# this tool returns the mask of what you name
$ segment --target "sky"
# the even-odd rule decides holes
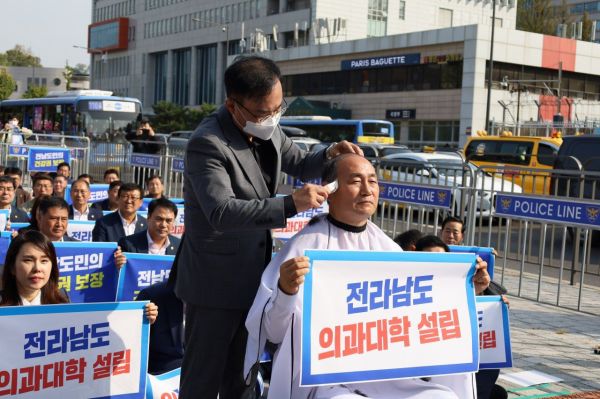
[[[19,44],[30,50],[35,56],[40,57],[42,66],[47,67],[64,67],[67,63],[72,66],[81,63],[89,65],[90,57],[85,49],[73,48],[73,45],[87,47],[87,28],[91,21],[92,0],[0,0],[3,12],[2,31],[0,35],[0,53],[12,49],[15,45]]]

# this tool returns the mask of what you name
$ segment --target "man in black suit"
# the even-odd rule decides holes
[[[326,150],[308,153],[302,150],[281,131],[278,122],[285,109],[279,69],[270,59],[252,56],[238,59],[225,71],[226,101],[214,114],[204,118],[188,142],[186,149],[184,183],[186,239],[182,242],[176,290],[176,295],[186,303],[186,351],[182,367],[180,398],[238,399],[246,388],[243,373],[243,366],[247,335],[245,319],[259,286],[262,273],[271,256],[272,244],[270,229],[286,225],[286,218],[306,210],[318,207],[327,199],[328,191],[324,187],[308,184],[286,197],[276,197],[282,171],[303,180],[320,176],[325,160],[347,152],[363,153],[359,147],[345,141],[333,144]]]
[[[183,319],[183,314],[184,306],[182,301],[175,296],[174,289],[174,277],[169,277],[168,281],[155,284],[141,291],[135,300],[149,300],[157,305],[161,310],[155,322],[151,327],[150,334],[149,355],[148,372],[152,374],[160,374],[181,367],[184,352]],[[174,276],[173,270],[170,276]]]
[[[134,183],[126,183],[121,186],[119,190],[118,205],[118,210],[97,220],[92,233],[93,242],[117,242],[123,237],[134,234],[146,229],[147,225],[146,219],[136,214],[142,203],[143,191],[141,187]]]
[[[144,253],[163,255],[175,255],[180,244],[180,239],[174,236],[169,234],[172,230],[174,225],[178,210],[175,204],[169,200],[164,198],[160,198],[150,202],[148,209],[148,229],[126,237],[121,238],[118,243],[123,252]]]
[[[79,241],[73,238],[72,238],[67,235],[68,222],[68,204],[64,199],[59,197],[46,196],[40,200],[36,215],[38,230],[52,241]]]
[[[86,180],[81,179],[72,183],[70,194],[72,203],[69,207],[69,211],[68,218],[72,220],[86,220],[90,221],[97,220],[103,217],[103,213],[101,210],[90,207],[88,204],[91,194],[90,187]]]
[[[123,183],[121,180],[116,180],[109,183],[108,194],[108,198],[101,201],[93,204],[92,207],[103,211],[114,211],[118,209],[118,196],[119,190]]]
[[[7,176],[0,176],[0,209],[9,209],[9,221],[13,223],[25,223],[29,221],[29,217],[25,211],[17,207],[12,204],[15,197],[17,187],[15,181],[11,177]]]

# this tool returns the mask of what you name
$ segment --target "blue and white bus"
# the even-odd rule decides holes
[[[61,132],[67,135],[92,137],[101,134],[114,134],[120,132],[124,132],[129,128],[135,129],[137,121],[141,118],[141,102],[135,98],[119,97],[113,96],[111,91],[91,90],[75,90],[77,91],[51,92],[47,97],[27,99],[4,100],[0,102],[0,121],[5,122],[14,114],[18,117],[23,127],[27,127],[35,133],[57,133]]]
[[[280,121],[280,125],[285,126],[290,126],[302,129],[306,131],[309,137],[325,142],[338,142],[344,140],[356,143],[394,144],[394,127],[391,122],[383,120],[375,120],[359,119],[355,120],[345,119],[332,119],[328,117],[318,116],[292,116],[290,117],[282,117]]]

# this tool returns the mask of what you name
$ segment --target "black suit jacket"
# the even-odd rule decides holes
[[[80,242],[80,240],[76,239],[71,237],[66,234],[64,234],[63,239],[64,242]]]
[[[92,233],[92,238],[94,242],[118,242],[121,238],[126,236],[119,213],[116,211],[97,220]],[[138,215],[134,233],[137,233],[147,228],[147,221],[145,218]]]
[[[98,209],[102,211],[108,211],[110,210],[109,203],[110,205],[109,199],[108,199],[101,200],[103,201],[93,203],[91,207],[95,209]]]
[[[149,359],[148,372],[152,374],[160,374],[181,367],[184,352],[183,337],[183,302],[177,298],[174,292],[173,285],[169,286],[166,281],[155,284],[141,291],[135,300],[150,300],[158,306],[160,311],[155,322],[151,327],[149,350]]]
[[[123,237],[117,242],[123,252],[142,253],[148,253],[149,248],[147,238],[147,229],[137,233],[129,236]],[[168,236],[170,244],[166,249],[166,255],[175,255],[180,244],[180,239],[174,236],[170,235]]]
[[[28,223],[29,221],[29,217],[27,213],[23,210],[20,208],[13,206],[11,208],[10,218],[10,222],[13,223]]]
[[[91,221],[97,220],[103,217],[104,216],[102,210],[96,209],[90,206],[88,206],[89,212],[88,216],[88,220]],[[74,214],[74,210],[73,205],[70,205],[69,208],[68,218],[73,220]]]

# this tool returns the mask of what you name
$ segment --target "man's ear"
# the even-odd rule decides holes
[[[232,99],[228,97],[226,99],[224,104],[230,113],[233,113],[235,108],[235,103]]]

